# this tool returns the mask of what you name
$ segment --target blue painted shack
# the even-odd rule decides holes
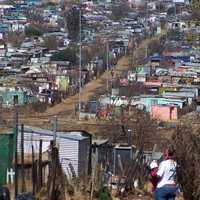
[[[187,100],[184,98],[178,98],[157,96],[147,96],[145,95],[140,97],[139,103],[144,105],[147,112],[151,112],[151,107],[154,105],[175,105],[182,109],[187,103]]]
[[[189,105],[191,105],[193,101],[194,99],[195,101],[196,96],[195,92],[191,91],[169,91],[165,92],[162,96],[165,97],[169,97],[186,98]]]
[[[6,88],[2,88],[4,89],[0,90],[0,97],[2,97],[3,101],[3,105],[6,106],[13,106],[14,104],[14,97],[17,96],[18,100],[18,104],[20,105],[24,105],[29,103],[33,103],[37,101],[37,98],[35,96],[27,95],[29,94],[25,91],[19,90],[14,90]]]

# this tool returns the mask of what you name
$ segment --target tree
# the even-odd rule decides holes
[[[88,63],[92,60],[93,56],[92,48],[87,46],[88,47],[82,47],[82,62],[83,64],[87,64]]]
[[[200,0],[193,0],[192,2],[192,6],[193,10],[198,10],[199,12],[200,8]]]
[[[69,8],[73,6],[74,5],[79,3],[79,0],[63,0],[60,2],[62,10],[66,10],[64,9]]]
[[[193,115],[192,119],[184,119],[177,128],[173,137],[172,140],[175,146],[176,151],[176,155],[177,161],[179,166],[177,171],[178,177],[178,181],[181,185],[183,191],[184,199],[196,200],[200,200],[200,167],[199,169],[200,163],[200,139],[199,134],[200,128],[198,123],[198,128],[196,125],[199,121],[199,117],[198,116],[196,120],[194,116]]]
[[[193,19],[191,20],[198,21],[199,23],[200,19],[200,10],[193,10],[191,18]]]
[[[104,187],[100,189],[97,195],[99,200],[112,200],[112,196],[111,196],[110,192],[107,187]]]
[[[174,15],[176,12],[175,8],[176,9],[175,7],[170,7],[167,11],[167,15]]]
[[[160,12],[164,12],[165,10],[164,4],[162,2],[158,2],[156,5],[156,9]]]
[[[57,52],[52,56],[51,60],[56,61],[68,61],[72,64],[77,64],[78,62],[78,55],[77,57],[78,52],[78,48],[76,46],[72,46],[72,47],[67,48],[61,51]]]
[[[129,12],[129,8],[128,4],[126,0],[122,0],[118,3],[113,5],[112,8],[112,16],[110,16],[114,19],[112,20],[117,20],[115,21],[119,20],[124,17],[127,16],[128,12]]]
[[[37,27],[34,25],[30,25],[26,27],[25,30],[25,34],[27,37],[40,36],[43,34],[42,30]]]
[[[69,35],[69,38],[73,40],[77,40],[78,39],[79,31],[79,25],[80,21],[79,19],[80,15],[79,17],[80,12],[78,11],[80,11],[78,7],[75,6],[73,7],[67,12],[66,17],[66,22]]]
[[[155,39],[151,41],[148,46],[148,52],[150,55],[154,55],[156,53],[158,54],[162,53],[162,52],[164,48],[165,40],[162,41],[161,39],[157,40],[159,39]]]
[[[199,21],[200,19],[200,0],[193,0],[192,3],[192,15],[191,18],[192,16],[192,20]]]
[[[44,42],[45,47],[49,50],[56,50],[58,47],[58,43],[55,36],[51,36],[47,38],[46,38]]]
[[[184,35],[183,32],[179,31],[181,30],[176,29],[173,29],[169,30],[167,34],[167,38],[170,40],[181,41],[184,39]]]
[[[6,41],[10,43],[15,47],[20,47],[20,46],[24,40],[25,38],[25,37],[24,33],[16,32],[16,31],[14,32],[8,32],[7,36]]]

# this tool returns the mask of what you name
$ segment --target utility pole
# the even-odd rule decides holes
[[[92,168],[92,172],[91,185],[90,200],[93,200],[94,193],[95,181],[97,166],[97,149],[94,156],[93,154],[93,156],[94,164]]]
[[[81,106],[82,98],[82,32],[81,34],[82,30],[82,23],[81,18],[82,18],[81,14],[82,16],[81,8],[82,4],[82,0],[79,0],[80,5],[79,10],[79,121],[80,119]]]
[[[107,91],[109,94],[109,72],[108,74],[109,70],[109,42],[107,39],[106,48],[106,56],[107,54],[106,58],[107,62],[106,61],[107,65],[106,64],[107,68],[107,70],[106,68],[107,74]]]
[[[148,44],[146,44],[145,49],[145,58],[148,58]]]
[[[54,116],[53,123],[53,137],[54,145],[56,145],[57,131],[57,118],[58,117]]]
[[[177,22],[177,15],[176,6],[176,2],[174,2],[174,11],[175,19]]]
[[[41,189],[43,184],[42,169],[42,139],[40,139],[39,148],[39,154],[38,169],[38,178],[37,183],[38,181],[37,186],[37,191],[41,191],[39,190]]]
[[[25,184],[24,169],[24,124],[21,124],[21,167],[22,181],[22,193],[25,192]]]
[[[3,126],[3,119],[2,115],[3,107],[3,99],[0,95],[0,127]]]
[[[32,194],[35,195],[36,189],[36,171],[35,156],[34,151],[34,147],[32,144]]]
[[[148,17],[149,13],[148,12],[148,0],[146,3],[146,25],[148,28]],[[146,42],[145,49],[145,58],[149,57],[148,56],[148,45]],[[148,38],[147,33],[146,31],[145,38],[146,40]]]
[[[135,36],[132,40],[132,56],[131,63],[131,67],[134,68],[134,64],[135,54],[134,50],[138,49],[137,48],[137,42]]]

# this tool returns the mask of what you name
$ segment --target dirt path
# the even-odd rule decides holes
[[[80,128],[87,129],[91,127],[95,127],[96,122],[91,126],[92,125],[87,126],[87,123],[76,121],[78,120],[74,118],[75,109],[75,105],[78,103],[78,99],[79,95],[77,93],[76,95],[69,97],[61,102],[61,103],[56,105],[52,107],[48,107],[46,111],[42,113],[34,113],[30,111],[26,112],[20,113],[19,119],[21,123],[28,124],[34,126],[38,126],[46,128],[48,128],[49,123],[50,125],[50,119],[51,121],[53,116],[57,116],[59,120],[63,120],[65,121],[61,123],[66,125],[63,127],[71,127],[71,129],[75,128],[78,126]],[[98,79],[90,81],[88,84],[86,84],[82,92],[82,96],[81,100],[85,102],[98,95],[100,90],[101,91],[106,91],[106,83],[108,78],[108,81],[111,77],[111,73],[109,72],[104,72]],[[118,75],[122,74],[122,73],[130,68],[129,61],[129,57],[127,56],[122,56],[124,57],[120,58],[116,66],[115,71]],[[142,52],[145,47],[151,40],[152,39],[149,39],[142,41],[137,49],[135,50],[133,55],[134,59]],[[13,118],[13,115],[9,115],[9,117],[7,117],[5,112],[5,117],[10,118],[10,122]]]
[[[110,72],[104,72],[98,79],[90,81],[88,84],[86,84],[82,92],[81,98],[83,102],[84,102],[88,101],[91,97],[95,96],[99,90],[106,88],[106,82],[108,81],[106,80],[111,78]],[[48,114],[59,114],[60,112],[69,111],[73,111],[75,107],[75,104],[78,103],[78,94],[75,94],[77,95],[68,98],[61,103],[55,106],[48,109],[47,110],[45,113]],[[121,70],[119,71],[124,70],[128,69],[129,65],[128,61],[128,57],[122,57],[119,61],[116,67],[116,71]],[[121,72],[117,72],[119,73]]]
[[[106,90],[106,85],[107,79],[109,79],[112,77],[111,76],[110,72],[104,72],[98,79],[90,81],[88,84],[86,84],[82,92],[82,96],[81,100],[84,102],[88,101],[90,98],[95,96],[96,94],[97,96],[98,91],[102,90]],[[67,99],[62,101],[62,103],[58,104],[53,107],[48,108],[42,115],[43,116],[54,115],[58,115],[62,113],[70,114],[70,113],[74,112],[76,102],[77,104],[79,95],[77,94],[74,96],[68,97]],[[128,56],[123,56],[118,62],[116,67],[115,70],[119,75],[130,68],[129,64],[129,60]],[[141,49],[144,49],[147,44],[152,40],[148,39],[146,40],[144,40],[135,51],[133,56],[136,57],[141,51]]]

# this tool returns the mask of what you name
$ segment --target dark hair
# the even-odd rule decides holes
[[[169,157],[174,156],[175,152],[175,149],[173,145],[169,145],[168,148],[168,156],[171,156]]]

